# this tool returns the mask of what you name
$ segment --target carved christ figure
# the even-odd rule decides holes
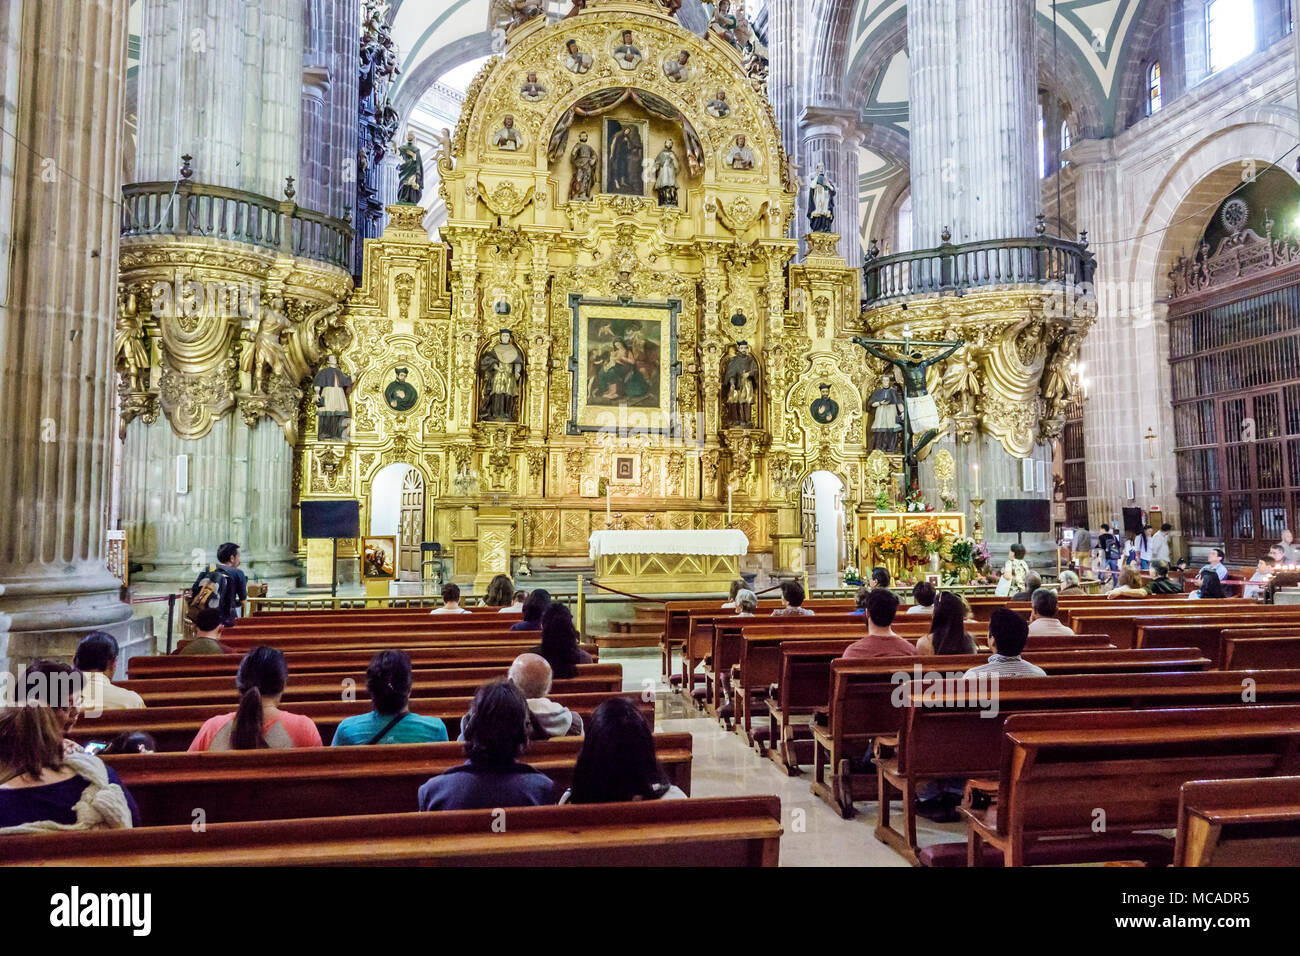
[[[932,365],[946,359],[964,346],[966,342],[928,342],[911,340],[905,337],[901,342],[869,339],[856,336],[852,340],[874,356],[892,365],[900,371],[904,387],[904,405],[910,441],[903,450],[908,463],[913,469],[918,461],[919,453],[940,434],[941,424],[933,396],[929,394],[926,381],[926,371]],[[926,360],[921,348],[942,348],[940,352]],[[882,346],[901,346],[903,350],[899,352],[886,351]],[[912,475],[908,475],[909,487]]]

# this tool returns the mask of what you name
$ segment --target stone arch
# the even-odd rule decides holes
[[[493,54],[491,33],[483,33],[462,37],[440,48],[419,63],[398,89],[394,101],[394,108],[403,123],[407,121],[419,101],[433,84],[443,75],[462,64]]]

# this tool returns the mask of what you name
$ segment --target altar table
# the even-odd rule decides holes
[[[589,554],[595,565],[597,584],[631,593],[656,595],[675,594],[726,593],[739,572],[739,558],[748,552],[749,543],[745,534],[737,529],[714,530],[633,530],[603,530],[592,533],[589,539]]]

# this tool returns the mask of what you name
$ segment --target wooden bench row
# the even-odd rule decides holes
[[[6,837],[1,865],[120,866],[339,866],[412,865],[435,866],[777,866],[782,829],[780,800],[770,796],[656,801],[614,804],[392,814],[242,823],[215,823],[198,832],[190,825],[141,829]]]

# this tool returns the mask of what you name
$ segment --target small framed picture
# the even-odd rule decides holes
[[[616,455],[614,459],[614,472],[613,481],[621,483],[638,483],[639,457],[634,455]]]
[[[396,536],[367,536],[363,538],[362,573],[363,580],[391,580],[396,578],[397,554]]]
[[[926,581],[937,589],[942,587],[942,576],[938,573],[928,573],[924,575]]]

